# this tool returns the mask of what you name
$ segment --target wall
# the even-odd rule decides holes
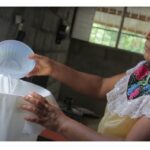
[[[116,74],[119,73],[123,72],[132,67],[136,64],[141,60],[143,60],[143,56],[142,56],[138,54],[132,53],[122,50],[108,47],[94,44],[84,41],[76,39],[72,39],[69,51],[68,59],[67,64],[68,65],[80,71],[99,75],[105,77],[111,76]],[[65,87],[67,86],[62,86],[60,93],[59,99],[63,101],[66,97],[72,97],[74,101],[74,105],[85,107],[90,109],[101,115],[103,114],[105,103],[104,101],[100,102],[96,101],[96,99],[81,95],[81,94],[75,92],[69,88]]]
[[[88,7],[80,7],[76,9],[78,10],[77,11],[74,24],[73,27],[72,38],[81,39],[79,40],[89,41],[90,34],[93,22],[93,21],[95,14],[96,9],[93,7],[94,8]]]
[[[0,41],[8,39],[15,39],[17,35],[18,27],[15,23],[15,16],[17,15],[21,15],[24,20],[24,22],[23,31],[26,33],[25,37],[23,41],[31,47],[34,51],[35,52],[47,56],[63,63],[65,63],[67,56],[70,40],[69,36],[59,44],[56,44],[55,41],[57,29],[60,19],[63,19],[66,24],[71,25],[74,11],[74,8],[69,7],[65,8],[61,7],[43,7],[45,8],[39,7],[17,7],[19,8],[13,7],[0,7]],[[57,97],[59,92],[60,84],[54,80],[50,78],[46,77],[41,77],[37,78],[37,77],[32,79],[32,82],[41,85],[45,87],[48,85],[48,89],[50,89],[57,99]]]

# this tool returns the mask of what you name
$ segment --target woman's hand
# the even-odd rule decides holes
[[[47,57],[35,54],[33,54],[29,56],[29,59],[35,60],[36,64],[35,68],[26,76],[28,77],[35,76],[50,75],[52,71],[52,62],[54,62]]]
[[[28,103],[21,105],[21,108],[25,110],[33,113],[33,115],[27,116],[24,118],[28,121],[32,121],[31,122],[37,123],[45,127],[54,131],[59,132],[60,129],[66,117],[62,111],[61,111],[59,107],[49,103],[45,98],[34,92],[34,93],[31,94],[24,97],[24,100],[28,102]]]

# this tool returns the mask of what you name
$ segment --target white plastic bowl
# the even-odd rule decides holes
[[[35,66],[35,61],[28,58],[29,55],[33,53],[32,49],[28,46],[22,42],[14,40],[6,40],[1,42],[0,43],[0,74],[1,74],[12,77],[13,78],[22,78],[26,76]]]

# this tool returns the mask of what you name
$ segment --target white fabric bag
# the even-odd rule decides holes
[[[43,127],[37,124],[29,122],[24,120],[24,117],[28,115],[29,113],[18,108],[18,106],[25,102],[22,98],[22,96],[24,96],[30,93],[31,92],[36,92],[41,95],[45,97],[47,99],[56,103],[54,98],[50,91],[47,90],[41,87],[31,83],[17,79],[15,79],[1,75],[0,76],[0,141],[34,141],[38,138],[37,137],[44,129]]]

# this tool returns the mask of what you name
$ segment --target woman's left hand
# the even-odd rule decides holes
[[[54,105],[49,103],[45,98],[38,94],[34,92],[33,93],[24,97],[24,100],[28,102],[28,103],[21,105],[21,108],[25,110],[33,113],[35,115],[30,115],[25,117],[26,120],[29,121],[40,124],[41,125],[45,127],[54,131],[58,132],[60,127],[61,127],[63,121],[66,116],[64,114],[60,109],[60,108]]]

